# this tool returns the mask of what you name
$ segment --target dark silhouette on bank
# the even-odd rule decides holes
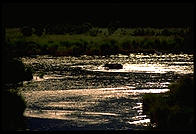
[[[21,85],[22,84],[21,82],[25,80],[31,80],[32,78],[32,73],[30,69],[25,67],[23,63],[13,57],[10,57],[9,52],[8,52],[6,47],[4,45],[2,48],[2,61],[1,65],[2,69],[1,72],[2,76],[1,99],[1,129],[5,131],[21,130],[25,130],[26,127],[24,118],[23,113],[26,107],[25,101],[24,100],[22,96],[18,94],[18,92],[17,87]]]

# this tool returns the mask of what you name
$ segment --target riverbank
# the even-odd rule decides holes
[[[132,130],[142,129],[142,127],[134,124],[145,121],[149,118],[142,114],[142,102],[141,98],[143,93],[156,93],[165,91],[169,84],[179,78],[182,74],[193,73],[193,55],[182,54],[176,55],[171,54],[169,55],[156,55],[130,54],[130,56],[120,55],[114,55],[109,57],[103,56],[87,56],[75,57],[67,56],[57,57],[49,56],[23,57],[22,62],[26,65],[31,66],[35,72],[33,81],[24,82],[22,87],[20,88],[20,92],[26,101],[27,107],[24,114],[27,117],[62,119],[65,121],[65,127],[54,126],[54,128],[42,128],[45,130],[49,130],[76,129],[83,129],[90,128],[94,129],[119,130]],[[107,62],[123,64],[123,69],[111,70],[113,69],[105,70],[101,68]],[[37,126],[35,124],[35,129],[45,127],[42,121],[38,122],[34,122],[30,121],[30,123],[37,123],[41,125]],[[42,78],[38,79],[39,75],[40,71],[44,72]],[[56,121],[49,121],[49,125]]]
[[[141,28],[128,29],[122,28],[118,28],[112,35],[108,34],[107,28],[96,28],[100,32],[96,32],[96,35],[92,35],[90,31],[85,33],[75,34],[66,33],[62,34],[44,34],[40,36],[33,34],[30,36],[24,36],[21,32],[19,28],[13,29],[6,29],[6,44],[9,52],[14,56],[46,55],[45,54],[56,56],[69,56],[92,55],[104,55],[127,54],[140,52],[147,53],[193,53],[192,38],[190,29],[186,28],[175,28],[161,29],[143,28],[143,32],[141,32]]]

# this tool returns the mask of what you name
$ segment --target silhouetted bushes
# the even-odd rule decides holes
[[[63,25],[58,24],[56,25],[47,25],[45,29],[47,35],[48,34],[64,34],[66,31]]]
[[[23,63],[22,62],[22,61],[15,59],[5,59],[7,60],[3,60],[3,71],[4,69],[3,74],[3,83],[17,83],[21,81],[27,80],[31,80],[33,78],[32,73],[30,68],[25,67]]]
[[[16,59],[10,55],[8,51],[9,51],[6,47],[5,43],[2,48],[2,50],[3,54],[1,66],[2,66],[2,77],[1,98],[2,99],[1,106],[2,113],[1,114],[2,124],[1,129],[6,130],[25,130],[25,123],[23,113],[26,107],[25,101],[24,101],[23,97],[19,94],[17,88],[21,83],[19,83],[25,80],[30,80],[33,78],[32,73],[32,69],[29,67],[25,67],[22,61]]]
[[[97,28],[93,28],[89,30],[89,35],[93,36],[97,36],[97,35],[99,31],[99,29]]]
[[[26,126],[25,121],[23,114],[24,110],[25,110],[26,106],[25,102],[22,96],[20,95],[15,91],[16,92],[10,91],[4,91],[2,95],[2,106],[1,108],[2,112],[1,114],[2,126],[1,126],[3,130],[9,131],[18,130],[25,130]]]
[[[51,25],[47,24],[45,28],[45,33],[48,34],[72,34],[70,35],[75,34],[81,34],[86,33],[91,29],[94,27],[89,23],[85,23],[81,25],[67,24],[52,24],[54,25],[50,24]]]
[[[31,36],[33,31],[32,32],[32,27],[28,26],[25,26],[21,28],[21,32],[23,35],[24,36]]]
[[[117,45],[117,41],[112,39],[108,39],[110,40],[105,40],[101,43],[100,47],[101,53],[101,55],[113,55],[118,54],[119,50],[119,46]]]
[[[88,23],[84,23],[81,28],[82,29],[82,33],[86,33],[87,32],[91,29],[93,28],[92,24]]]
[[[145,32],[143,28],[139,28],[135,30],[133,35],[136,36],[141,36],[145,35]]]
[[[180,79],[175,83],[174,83],[169,86],[170,92],[169,92],[162,94],[145,94],[143,97],[143,113],[149,115],[152,124],[156,124],[155,130],[193,130],[194,128],[194,89],[193,84],[194,86],[193,78],[190,76],[184,76],[184,77]]]
[[[36,25],[33,26],[33,27],[35,31],[34,30],[34,34],[37,34],[35,35],[40,36],[44,34],[44,25],[40,24]]]
[[[94,27],[90,24],[87,23],[80,26],[74,26],[66,24],[62,25],[51,25],[45,26],[45,30],[44,35],[40,37],[34,34],[31,36],[22,36],[19,31],[10,32],[14,30],[7,30],[7,34],[6,39],[10,53],[16,56],[24,56],[39,55],[46,54],[59,56],[68,55],[76,55],[78,56],[84,54],[97,55],[102,55],[119,54],[117,53],[126,54],[138,52],[151,53],[158,51],[164,53],[178,53],[182,52],[189,53],[193,53],[193,33],[188,29],[161,29],[143,28],[127,29],[123,28],[120,30],[118,29],[108,37],[108,29]],[[43,26],[33,26],[34,28],[37,27],[42,30]],[[180,34],[181,30],[184,34]],[[162,31],[165,35],[161,35]],[[125,35],[120,34],[123,32]],[[156,34],[160,32],[160,35]]]
[[[17,83],[21,81],[27,80],[31,80],[33,78],[32,73],[32,68],[28,67],[23,64],[21,60],[17,59],[10,54],[9,53],[9,49],[4,45],[3,44],[2,53],[3,51],[2,56],[3,56],[2,59],[2,65],[1,63],[2,69],[2,83],[5,84],[13,83]]]
[[[111,22],[108,26],[108,31],[109,35],[113,34],[119,27],[119,22],[117,21],[113,22]]]

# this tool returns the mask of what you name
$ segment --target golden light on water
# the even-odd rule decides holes
[[[109,88],[93,89],[69,90],[47,91],[41,91],[21,92],[30,108],[32,103],[37,102],[37,106],[41,106],[41,109],[46,109],[48,108],[52,110],[34,110],[27,108],[24,114],[26,117],[32,117],[54,119],[71,120],[79,122],[84,125],[84,124],[98,124],[105,123],[109,122],[111,118],[116,118],[114,117],[120,118],[127,112],[134,110],[138,111],[139,114],[137,116],[129,117],[124,117],[124,120],[133,120],[132,122],[130,121],[126,124],[131,124],[140,125],[144,124],[149,123],[149,119],[142,119],[147,117],[142,114],[142,103],[136,103],[136,105],[132,107],[130,106],[126,107],[122,106],[125,104],[118,104],[117,112],[108,111],[102,110],[101,111],[98,109],[104,109],[101,104],[99,107],[102,102],[106,103],[110,103],[111,99],[118,101],[119,98],[130,101],[135,99],[138,99],[138,95],[144,93],[160,93],[169,91],[169,89],[149,89],[137,90],[132,87],[121,87],[117,88]],[[90,108],[94,107],[98,105],[97,110],[91,109]],[[64,98],[69,98],[65,101]],[[110,119],[105,118],[106,116]],[[131,100],[130,99],[131,96]]]
[[[33,66],[37,70],[33,77],[32,81],[25,82],[21,88],[20,92],[27,103],[27,107],[24,113],[25,116],[30,117],[53,119],[59,119],[68,121],[72,121],[78,126],[83,127],[87,125],[101,125],[113,122],[114,121],[124,127],[116,129],[127,129],[138,126],[145,126],[151,122],[148,117],[142,113],[142,95],[148,93],[164,93],[169,91],[168,86],[171,82],[177,79],[180,75],[187,74],[193,74],[193,55],[181,54],[155,55],[157,54],[146,55],[142,54],[130,54],[129,56],[121,55],[113,55],[109,57],[92,56],[70,57],[59,57],[39,56],[36,58],[21,58],[25,64]],[[104,68],[104,63],[117,63],[123,65],[123,69],[108,69]],[[46,69],[44,76],[40,78],[39,73]]]

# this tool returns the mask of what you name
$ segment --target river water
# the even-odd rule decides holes
[[[67,122],[60,125],[40,126],[34,130],[52,130],[81,129],[87,130],[91,129],[116,130],[143,130],[150,122],[149,116],[142,114],[142,95],[146,93],[163,93],[169,91],[168,86],[171,83],[175,81],[185,74],[193,74],[194,64],[193,55],[189,54],[160,54],[162,55],[152,54],[147,55],[140,53],[126,55],[96,56],[88,56],[84,55],[79,57],[64,56],[60,57],[55,57],[49,56],[23,57],[22,60],[25,65],[30,65],[35,70],[33,80],[29,81],[24,81],[22,87],[20,87],[20,92],[28,105],[24,113],[25,117],[34,117],[42,119],[59,119]],[[107,63],[116,63],[124,65],[122,69],[107,69],[102,66]],[[43,77],[39,77],[42,72]]]

